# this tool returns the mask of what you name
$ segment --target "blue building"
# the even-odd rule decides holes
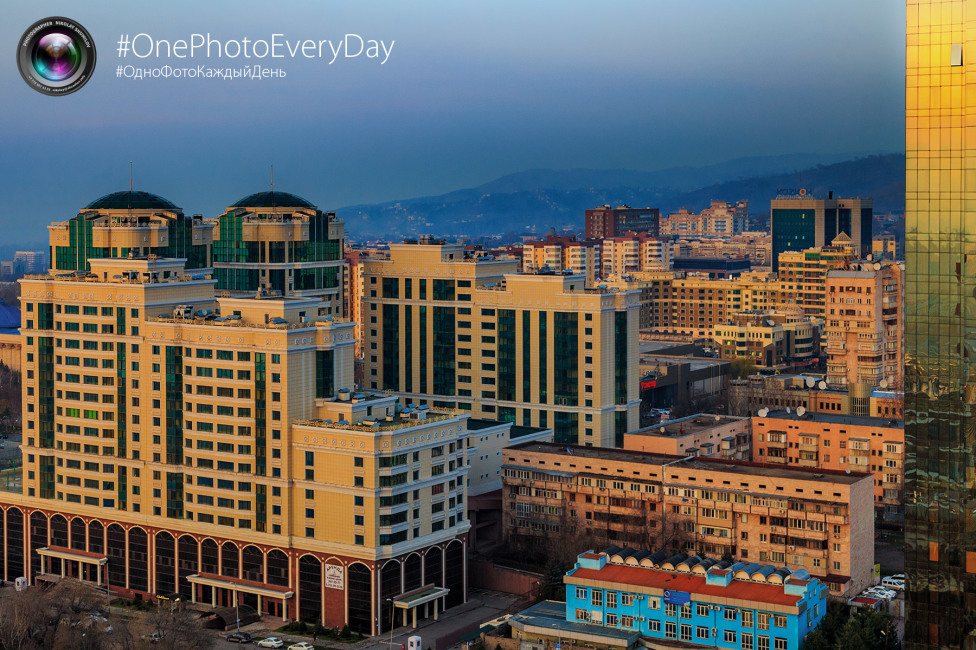
[[[576,565],[565,577],[566,592],[566,625],[603,626],[614,637],[620,637],[620,632],[635,632],[666,647],[668,641],[679,642],[680,647],[725,648],[732,650],[799,650],[803,638],[819,624],[826,612],[828,588],[803,570],[794,573],[788,568],[768,565],[720,562],[713,559],[682,555],[668,557],[663,553],[612,548],[600,553],[588,552],[579,556]]]

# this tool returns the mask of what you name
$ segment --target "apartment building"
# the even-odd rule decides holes
[[[696,214],[687,209],[683,208],[661,220],[661,234],[665,236],[705,236],[728,237],[742,233],[747,229],[748,219],[748,200],[741,200],[734,203],[723,201],[712,200],[709,207]]]
[[[29,277],[22,280],[24,392],[23,485],[0,490],[0,577],[10,581],[24,575],[33,583],[69,576],[107,586],[116,594],[148,598],[177,591],[185,599],[217,606],[249,605],[260,612],[376,634],[387,629],[394,606],[406,616],[431,616],[466,599],[468,414],[407,404],[392,395],[351,391],[353,367],[353,323],[317,313],[322,300],[262,292],[252,297],[215,297],[215,277],[186,271],[185,259],[90,259],[90,272]]]
[[[365,380],[370,388],[393,391],[419,403],[465,410],[474,417],[497,419],[527,426],[553,429],[555,441],[610,446],[620,443],[624,432],[637,427],[639,407],[637,353],[638,293],[586,286],[585,276],[561,272],[515,273],[517,262],[442,243],[391,244],[389,258],[364,262],[364,313]]]
[[[618,236],[628,232],[645,233],[655,237],[659,235],[660,210],[656,208],[635,208],[625,205],[612,208],[608,203],[601,207],[585,210],[585,233],[586,239],[602,239]]]
[[[900,419],[812,413],[790,409],[769,411],[765,417],[752,416],[754,461],[765,463],[836,471],[871,472],[874,476],[874,501],[876,520],[899,525],[904,519],[905,448],[904,421]]]
[[[522,271],[532,274],[544,269],[556,271],[570,270],[574,273],[584,275],[589,283],[595,282],[602,275],[601,242],[597,240],[578,241],[572,236],[549,235],[544,240],[525,242],[522,248]]]
[[[873,583],[874,545],[873,507],[874,475],[866,472],[800,468],[599,448],[532,443],[512,447],[504,452],[505,539],[511,543],[573,545],[582,548],[598,542],[620,546],[665,548],[675,553],[722,555],[729,552],[738,561],[785,564],[793,571],[804,570],[828,584],[833,596],[852,596]]]
[[[764,311],[754,310],[731,313],[727,322],[713,326],[712,337],[721,359],[732,359],[741,358],[753,361],[757,368],[782,369],[798,364],[805,365],[818,360],[820,346],[820,321],[807,317],[795,306],[789,306],[779,310]]]
[[[613,546],[603,551],[582,553],[564,579],[566,589],[565,620],[578,624],[602,625],[606,629],[637,630],[652,643],[682,642],[682,647],[713,647],[739,650],[768,649],[799,650],[805,636],[819,625],[827,610],[827,587],[803,569],[794,573],[789,567],[758,563],[732,563],[702,556],[675,555]]]
[[[805,314],[825,318],[827,308],[826,293],[827,275],[830,270],[846,268],[853,260],[858,259],[857,251],[846,235],[839,235],[832,240],[830,246],[781,253],[779,258],[778,277],[782,286],[783,297],[802,309]]]
[[[705,457],[748,461],[752,459],[750,442],[751,434],[751,418],[698,413],[690,416],[639,429],[624,435],[623,449],[669,455]]]
[[[905,270],[904,263],[870,261],[851,264],[849,269],[833,269],[828,272],[826,280],[827,301],[825,319],[825,331],[827,362],[827,383],[841,385],[862,383],[874,388],[901,390],[904,384],[904,288]]]
[[[641,233],[628,233],[623,236],[606,238],[601,241],[601,274],[603,278],[619,277],[637,272],[669,270],[673,263],[668,240]]]
[[[771,238],[769,234],[764,232],[744,232],[730,237],[696,239],[688,237],[683,237],[672,244],[673,253],[674,257],[748,257],[753,270],[769,270],[771,266]]]

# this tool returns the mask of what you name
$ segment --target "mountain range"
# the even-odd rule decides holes
[[[791,154],[779,156],[741,158],[705,167],[676,167],[651,172],[622,169],[533,169],[507,175],[478,186],[438,195],[371,204],[348,206],[336,210],[352,240],[376,239],[378,232],[391,241],[426,234],[474,237],[504,233],[543,233],[551,227],[575,226],[582,231],[585,210],[606,204],[659,207],[663,215],[683,207],[699,213],[712,199],[730,201],[749,199],[750,214],[768,214],[770,201],[782,188],[803,188],[812,196],[826,196],[832,190],[835,197],[873,197],[875,214],[904,213],[904,153],[883,153],[879,154]]]

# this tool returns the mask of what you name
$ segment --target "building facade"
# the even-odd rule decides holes
[[[660,233],[660,210],[656,208],[634,208],[624,205],[613,208],[608,204],[601,207],[585,210],[585,239],[602,239],[618,236],[628,232],[645,233],[657,237]]]
[[[593,283],[601,274],[601,243],[597,241],[577,241],[575,237],[551,235],[544,240],[525,242],[522,248],[522,272],[534,273],[544,269],[555,271],[569,270],[574,273],[584,275],[589,283]]]
[[[856,252],[847,236],[838,236],[833,239],[830,246],[812,248],[800,251],[792,251],[784,252],[779,255],[779,264],[777,276],[781,284],[783,297],[802,309],[805,314],[824,318],[827,309],[826,290],[827,275],[830,270],[847,268],[857,257]]]
[[[858,257],[864,257],[871,252],[873,225],[873,200],[869,198],[833,198],[831,191],[826,198],[814,198],[804,195],[784,196],[771,200],[770,224],[772,239],[773,270],[777,271],[779,267],[779,255],[786,251],[798,251],[825,246],[842,232],[849,237]]]
[[[213,276],[186,272],[184,259],[90,259],[90,273],[35,276],[22,280],[24,392],[23,483],[0,492],[0,575],[7,581],[25,575],[32,584],[66,575],[102,585],[126,596],[180,593],[184,598],[217,606],[249,605],[261,612],[375,634],[389,627],[392,599],[403,614],[429,615],[466,599],[467,413],[403,406],[395,396],[352,392],[353,323],[317,314],[320,299],[271,295],[216,298]]]
[[[620,237],[604,238],[601,243],[601,275],[604,279],[623,276],[638,272],[669,270],[673,263],[668,240],[643,234],[630,233]]]
[[[805,636],[819,625],[827,610],[827,587],[803,569],[795,573],[789,567],[740,562],[733,564],[705,557],[667,554],[612,547],[601,553],[588,552],[579,555],[575,567],[566,574],[566,621],[635,630],[652,640],[685,642],[690,647],[713,647],[740,650],[799,650]]]
[[[806,365],[817,360],[819,356],[821,322],[817,319],[804,316],[798,307],[767,311],[755,310],[731,313],[728,322],[713,326],[712,337],[720,358],[729,360],[740,358],[752,361],[757,368],[774,369],[785,369],[795,364]]]
[[[809,412],[897,419],[904,419],[904,394],[897,391],[869,390],[865,392],[863,385],[832,386],[822,379],[811,376],[781,374],[773,376],[767,375],[752,375],[746,378],[731,380],[729,388],[729,406],[733,415],[750,415],[765,407],[774,410],[803,407]]]
[[[826,280],[827,309],[824,332],[827,357],[827,383],[840,385],[863,383],[875,388],[901,390],[904,385],[904,264],[884,261],[855,264],[849,270],[833,269],[828,272]]]
[[[752,416],[754,461],[789,466],[826,469],[835,471],[870,472],[874,475],[874,503],[876,520],[900,526],[904,520],[905,470],[904,421],[899,419],[847,416],[822,413],[799,413],[791,409],[769,411],[765,417]]]
[[[949,3],[911,0],[907,4],[906,93],[906,381],[906,494],[910,495],[906,508],[906,645],[907,649],[971,647],[976,639],[976,526],[972,504],[976,496],[976,456],[973,451],[974,404],[976,400],[976,359],[974,349],[972,296],[976,290],[976,255],[973,246],[972,200],[976,197],[976,154],[970,144],[976,131],[972,121],[976,111],[970,100],[976,89],[974,46],[971,36],[976,26],[976,2],[964,0]]]
[[[364,316],[365,380],[370,388],[393,391],[417,402],[469,411],[473,417],[497,419],[525,426],[553,429],[555,441],[599,445],[618,445],[624,432],[637,427],[639,410],[637,351],[638,293],[586,286],[585,276],[569,273],[516,274],[516,260],[496,259],[482,252],[468,253],[459,245],[406,243],[391,245],[389,259],[366,260],[364,274]]]
[[[572,545],[603,543],[623,546],[664,548],[674,552],[720,556],[728,553],[740,561],[784,563],[793,570],[804,569],[829,585],[832,596],[852,596],[874,583],[873,474],[798,468],[621,450],[532,443],[512,447],[504,452],[505,539],[510,543]]]
[[[186,268],[204,270],[211,268],[214,224],[198,215],[190,217],[184,215],[182,209],[163,197],[147,192],[129,190],[111,193],[92,201],[73,218],[64,222],[56,222],[48,225],[51,269],[59,271],[88,271],[90,261],[107,258],[153,255],[187,259]]]
[[[739,234],[747,230],[748,216],[748,200],[741,200],[734,203],[723,201],[712,200],[709,207],[696,214],[684,208],[675,213],[670,213],[661,223],[661,234],[665,236],[707,236],[728,237]]]
[[[215,219],[213,255],[214,276],[218,281],[217,288],[231,294],[250,293],[260,289],[288,296],[315,297],[323,301],[321,311],[323,315],[342,316],[342,269],[344,265],[344,225],[333,212],[324,213],[303,198],[286,192],[269,191],[252,194],[236,202]]]

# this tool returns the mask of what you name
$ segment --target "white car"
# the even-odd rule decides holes
[[[315,650],[315,646],[307,642],[302,641],[292,645],[288,647],[288,650]]]
[[[905,583],[904,578],[898,578],[895,576],[891,576],[882,579],[881,586],[890,589],[898,591],[905,591]]]
[[[276,637],[270,637],[265,639],[264,639],[257,642],[256,645],[260,647],[271,648],[284,648],[284,642],[280,639]]]
[[[869,594],[889,601],[895,598],[897,594],[895,591],[878,586],[875,586],[862,593]]]

